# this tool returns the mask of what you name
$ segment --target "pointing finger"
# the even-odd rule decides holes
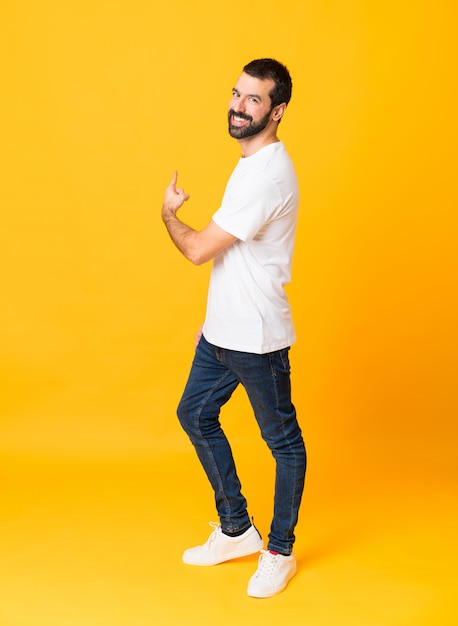
[[[174,171],[171,181],[169,185],[171,187],[175,188],[177,180],[178,173],[176,172],[178,171]]]

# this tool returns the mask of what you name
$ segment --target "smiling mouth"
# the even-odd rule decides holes
[[[249,124],[252,120],[251,116],[239,115],[232,111],[230,117],[230,119],[231,125],[236,126],[241,126],[248,122]]]

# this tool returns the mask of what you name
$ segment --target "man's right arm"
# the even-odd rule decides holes
[[[195,265],[200,265],[214,258],[217,254],[237,240],[237,238],[225,231],[212,221],[201,231],[196,231],[181,221],[177,216],[177,212],[189,197],[182,188],[176,188],[177,173],[175,172],[171,182],[166,190],[162,210],[162,218],[172,240],[183,255]]]

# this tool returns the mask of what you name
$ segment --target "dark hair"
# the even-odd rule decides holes
[[[292,88],[292,82],[291,77],[287,68],[279,62],[270,58],[255,59],[243,67],[243,71],[251,76],[262,80],[269,79],[274,79],[275,85],[269,94],[272,102],[272,108],[284,102],[288,104],[291,98]]]

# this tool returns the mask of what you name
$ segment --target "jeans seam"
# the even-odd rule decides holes
[[[223,483],[212,449],[206,438],[202,435],[202,431],[200,425],[200,419],[203,409],[206,405],[209,399],[213,393],[227,377],[231,375],[230,371],[226,371],[209,390],[202,402],[199,406],[194,419],[195,432],[199,434],[203,444],[206,448],[213,467],[212,468],[215,476],[217,476],[220,487],[220,492],[223,496],[223,500],[225,504],[226,511],[226,515],[230,516],[230,505],[224,492]]]
[[[272,378],[275,391],[276,409],[280,416],[280,406],[278,388],[278,383],[277,372],[274,365],[274,353],[269,355],[272,374]],[[285,431],[285,420],[281,417],[281,427],[284,437],[284,439],[288,447],[289,452],[294,456],[293,447],[289,437]],[[284,350],[279,350],[278,354],[285,370],[289,375],[289,367],[287,367],[286,359],[284,359]],[[293,521],[294,507],[292,502],[290,509],[288,512],[289,517],[288,524],[289,529],[293,526]],[[296,484],[298,473],[298,469],[295,463],[294,470],[293,484]],[[292,538],[289,538],[289,549],[292,549]],[[278,547],[271,546],[271,549],[278,549]]]

